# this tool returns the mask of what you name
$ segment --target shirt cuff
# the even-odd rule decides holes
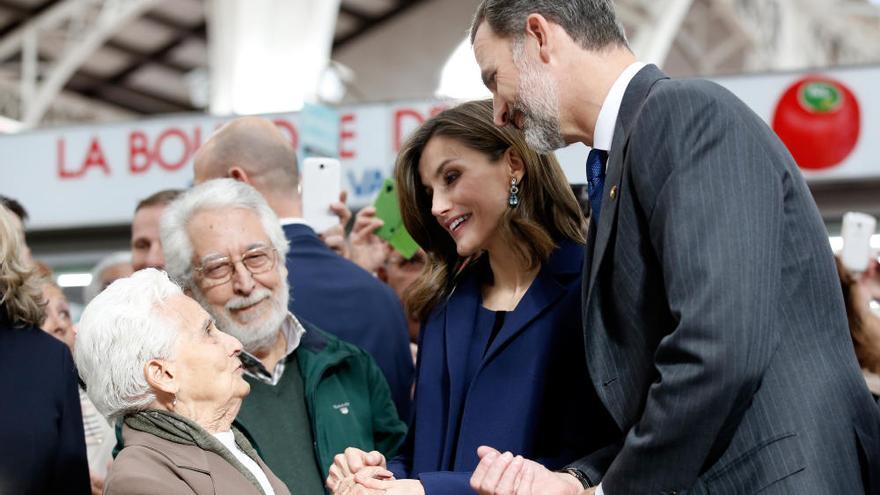
[[[602,488],[602,484],[600,483],[601,484],[597,485],[596,495],[604,495],[603,489]]]

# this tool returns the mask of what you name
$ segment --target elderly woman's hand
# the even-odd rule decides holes
[[[385,480],[389,479],[393,480],[393,474],[382,467],[375,466],[365,467],[359,471],[359,474],[353,474],[341,479],[332,491],[333,495],[369,495],[378,494],[385,495],[386,491],[383,489],[376,489],[368,487],[361,482],[364,480]]]
[[[335,456],[333,465],[331,465],[327,479],[325,483],[328,489],[335,493],[340,483],[347,478],[352,478],[357,473],[363,469],[369,467],[378,467],[384,469],[386,468],[386,460],[382,454],[377,451],[366,452],[356,448],[348,447],[344,452]]]
[[[354,475],[355,481],[359,485],[372,491],[367,493],[374,493],[373,490],[384,495],[425,495],[424,488],[420,481],[408,479],[396,480],[387,476],[392,473],[377,467],[364,469]]]

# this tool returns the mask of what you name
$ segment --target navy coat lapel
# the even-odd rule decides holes
[[[514,311],[509,314],[498,334],[485,354],[481,367],[485,367],[491,360],[510,340],[514,338],[564,294],[565,286],[559,281],[558,276],[565,274],[577,274],[581,269],[579,258],[572,250],[579,250],[584,248],[580,245],[567,241],[561,244],[548,261],[542,268]]]
[[[447,429],[443,457],[443,465],[449,465],[454,450],[448,447],[455,445],[455,438],[458,433],[459,420],[468,384],[464,382],[470,343],[473,335],[478,306],[481,302],[480,284],[476,276],[466,276],[454,290],[445,308],[446,315],[444,329],[444,337],[446,349],[446,365],[449,378],[449,395]]]
[[[625,155],[632,124],[635,120],[651,88],[659,80],[668,77],[654,65],[648,65],[637,73],[628,86],[621,103],[612,142],[603,194],[601,216],[594,232],[594,245],[589,257],[589,279],[585,289],[589,297],[605,250],[616,225],[617,209],[620,198]],[[612,190],[615,194],[612,199]]]

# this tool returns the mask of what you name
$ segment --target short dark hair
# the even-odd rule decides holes
[[[160,206],[164,206],[170,203],[179,197],[185,190],[179,189],[167,189],[155,193],[141,200],[135,208],[135,212],[136,212],[143,208],[160,205]]]
[[[480,24],[486,21],[494,33],[502,37],[518,37],[524,34],[526,18],[531,14],[536,13],[559,25],[582,47],[589,50],[598,50],[611,46],[628,47],[623,26],[617,21],[612,0],[483,0],[477,10],[472,23],[470,34],[472,44]]]
[[[16,200],[12,198],[0,195],[0,203],[8,209],[18,217],[23,224],[29,217],[27,212],[23,206]]]

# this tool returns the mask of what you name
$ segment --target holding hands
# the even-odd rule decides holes
[[[327,488],[335,495],[370,495],[374,494],[393,495],[423,495],[424,491],[420,482],[413,480],[395,480],[392,473],[386,469],[386,461],[383,455],[377,451],[367,452],[351,447],[346,449],[344,453],[336,455],[333,464],[330,469],[326,484]]]
[[[490,447],[480,446],[477,452],[481,460],[471,478],[470,485],[475,491],[481,495],[591,495],[595,492],[595,488],[584,490],[578,480],[569,474],[553,472],[538,463],[507,452],[502,453]]]

